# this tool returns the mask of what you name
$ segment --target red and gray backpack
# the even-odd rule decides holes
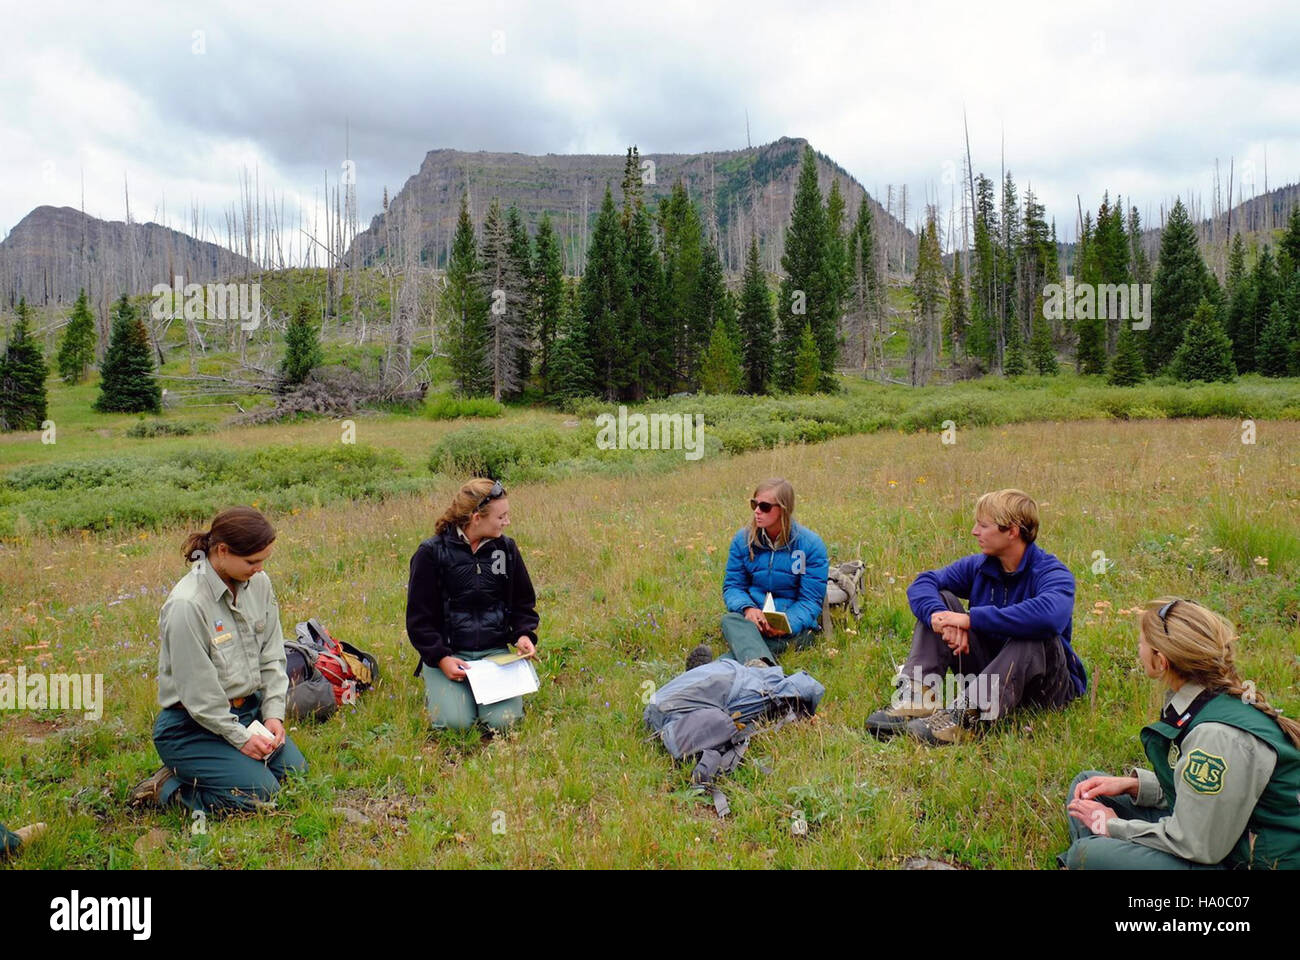
[[[344,641],[337,641],[316,618],[296,624],[296,640],[285,640],[287,667],[290,679],[288,706],[291,715],[297,717],[313,716],[318,719],[326,719],[341,705],[355,702],[358,694],[367,690],[379,679],[379,668],[376,658]]]

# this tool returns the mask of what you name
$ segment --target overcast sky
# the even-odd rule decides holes
[[[1073,237],[1076,192],[1094,210],[1105,188],[1131,198],[1145,214],[1176,195],[1200,191],[1208,208],[1215,159],[1236,158],[1238,178],[1263,190],[1266,155],[1269,187],[1300,179],[1300,22],[1287,2],[1102,4],[854,2],[741,3],[655,2],[278,2],[73,4],[0,0],[8,40],[0,60],[0,236],[38,204],[81,206],[97,217],[124,219],[123,180],[128,180],[134,218],[164,221],[181,229],[194,202],[214,225],[237,194],[242,167],[307,207],[344,160],[346,119],[363,224],[378,211],[382,189],[398,190],[430,149],[621,153],[633,142],[645,153],[740,148],[746,144],[745,111],[753,144],[801,135],[841,164],[883,202],[885,185],[907,183],[914,203],[929,195],[947,208],[963,152],[962,111],[967,110],[975,167],[997,178],[1003,137],[1007,165],[1022,188],[1031,182],[1065,239]]]

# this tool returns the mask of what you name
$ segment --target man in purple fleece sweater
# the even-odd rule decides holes
[[[1056,557],[1037,547],[1038,515],[1036,503],[1020,490],[1008,489],[982,495],[976,504],[973,532],[982,551],[943,568],[921,573],[908,588],[909,603],[917,619],[910,653],[898,679],[890,706],[874,712],[867,720],[867,730],[882,738],[903,731],[927,744],[940,745],[969,740],[982,720],[990,722],[1024,704],[1058,709],[1086,691],[1087,673],[1071,646],[1075,577]],[[970,599],[969,613],[960,600]]]

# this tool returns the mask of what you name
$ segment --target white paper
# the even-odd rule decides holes
[[[776,608],[774,602],[771,592],[768,592],[761,612],[765,613],[776,612]]]
[[[540,682],[530,660],[522,659],[503,666],[484,659],[475,661],[466,661],[467,677],[477,704],[487,705],[538,691]]]
[[[276,738],[274,734],[258,720],[254,719],[247,727],[250,733],[264,737],[270,741],[274,742]]]

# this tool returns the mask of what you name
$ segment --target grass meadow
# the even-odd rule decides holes
[[[128,438],[134,418],[79,414],[82,386],[52,396],[59,441],[42,447],[36,434],[0,438],[4,479],[28,470],[26,487],[0,490],[0,671],[103,673],[106,707],[98,722],[70,713],[0,713],[0,819],[11,826],[44,819],[51,830],[6,869],[341,867],[895,867],[917,855],[975,868],[1050,868],[1067,843],[1063,791],[1081,768],[1119,770],[1143,760],[1136,733],[1156,712],[1161,691],[1137,669],[1134,606],[1165,593],[1195,598],[1225,613],[1241,630],[1241,673],[1291,716],[1300,709],[1300,440],[1295,381],[1286,382],[1248,444],[1236,414],[1184,419],[1083,419],[974,425],[957,386],[925,394],[936,420],[896,429],[891,421],[817,442],[713,443],[695,463],[674,452],[622,451],[618,469],[585,469],[581,460],[512,461],[510,534],[518,541],[539,593],[543,684],[522,724],[506,738],[431,732],[403,625],[407,563],[457,483],[431,466],[431,449],[466,423],[398,413],[357,420],[357,449],[331,461],[341,426],[328,420],[231,429],[204,412],[173,415],[208,424],[190,435]],[[214,509],[240,499],[260,502],[280,531],[268,569],[287,630],[310,615],[380,659],[385,676],[376,688],[323,724],[298,723],[291,732],[312,765],[306,777],[285,786],[272,813],[212,820],[198,833],[183,810],[132,812],[124,804],[131,786],[159,764],[149,736],[156,711],[157,610],[185,568],[179,544]],[[1030,491],[1042,508],[1041,543],[1076,574],[1075,644],[1090,673],[1090,692],[1061,713],[1018,713],[972,745],[939,749],[863,736],[864,717],[889,699],[893,669],[906,657],[913,621],[903,592],[914,574],[973,551],[971,508],[979,493],[1012,485]],[[787,670],[806,669],[828,688],[817,718],[756,737],[747,763],[725,784],[733,815],[722,821],[641,725],[642,699],[681,670],[685,652],[703,640],[720,652],[721,583],[729,537],[746,521],[753,484],[775,474],[792,480],[798,499],[796,517],[823,536],[835,562],[860,557],[868,566],[860,618],[837,614],[834,636],[783,659]],[[563,432],[574,414],[511,409],[504,418],[473,422],[476,429]],[[148,509],[106,525],[79,522],[125,490]],[[57,471],[62,463],[119,461],[79,487]],[[1155,417],[1176,388],[1147,387],[1139,406]],[[955,443],[941,443],[940,420],[956,422]],[[871,394],[851,387],[846,405]],[[55,470],[42,487],[32,470]]]

